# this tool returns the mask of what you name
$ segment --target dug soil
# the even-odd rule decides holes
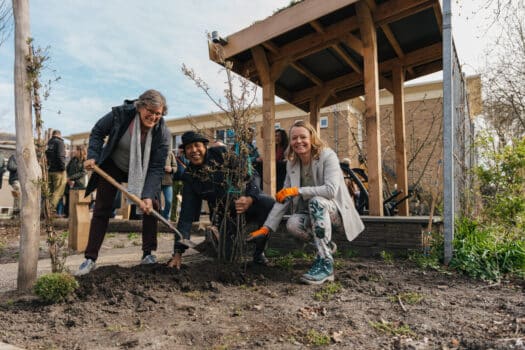
[[[210,258],[198,254],[186,257],[181,271],[167,268],[164,264],[145,266],[103,266],[78,279],[79,287],[73,295],[61,303],[48,306],[31,293],[5,292],[0,294],[0,341],[28,349],[294,349],[317,348],[358,349],[521,349],[525,340],[525,284],[522,280],[502,281],[496,284],[472,280],[454,273],[421,270],[408,260],[385,261],[380,259],[336,258],[336,281],[318,287],[299,284],[299,276],[308,269],[311,259],[302,257],[273,257],[271,267],[253,266],[249,263],[233,267],[220,265]]]

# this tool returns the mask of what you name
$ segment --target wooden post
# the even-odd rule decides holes
[[[69,237],[68,242],[69,248],[80,252],[86,250],[89,235],[90,223],[90,216],[89,209],[90,197],[84,198],[85,190],[83,189],[71,189],[69,193],[70,198],[69,215]]]
[[[128,220],[130,216],[131,210],[131,204],[130,206],[125,196],[123,195],[122,194],[121,199],[120,207],[117,211],[117,215],[121,215],[123,220]]]
[[[316,95],[311,98],[310,103],[310,118],[309,120],[312,125],[317,131],[319,134],[320,128],[319,122],[320,116],[320,99],[318,95]]]
[[[408,192],[407,163],[406,152],[405,112],[404,103],[404,70],[401,64],[396,64],[393,68],[392,74],[393,86],[394,127],[395,135],[396,172],[398,189],[403,191],[401,196],[406,196]],[[404,216],[409,216],[409,201],[406,200],[398,206],[399,215]]]
[[[362,44],[363,42],[365,102],[366,107],[365,114],[367,145],[367,157],[369,188],[369,214],[373,216],[383,216],[383,201],[381,153],[380,121],[379,100],[379,77],[378,68],[377,35],[371,12],[365,2],[361,1],[356,3],[357,17],[359,22]]]
[[[251,50],[259,75],[262,84],[263,96],[262,116],[263,118],[263,129],[269,131],[264,133],[263,156],[263,189],[266,194],[273,195],[276,191],[276,174],[275,151],[275,84],[271,77],[271,70],[263,47],[257,46]]]

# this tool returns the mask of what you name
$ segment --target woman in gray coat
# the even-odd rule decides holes
[[[265,236],[277,229],[283,216],[287,211],[289,206],[293,205],[292,215],[287,222],[287,230],[297,238],[307,241],[313,241],[317,249],[317,256],[310,270],[302,276],[301,281],[308,284],[320,284],[334,279],[333,264],[333,258],[331,248],[332,231],[344,233],[350,242],[365,228],[355,208],[344,181],[337,156],[334,151],[327,147],[311,124],[303,121],[297,121],[290,129],[290,143],[287,156],[287,173],[283,189],[276,194],[276,202],[262,228],[250,234],[248,240],[256,239],[260,236]]]

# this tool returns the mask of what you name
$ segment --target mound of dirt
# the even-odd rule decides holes
[[[0,293],[0,341],[29,349],[146,349],[302,349],[306,347],[327,346],[344,349],[441,349],[464,348],[477,349],[494,348],[501,349],[518,344],[525,331],[525,284],[521,280],[494,285],[473,281],[454,274],[420,270],[407,261],[395,261],[392,265],[380,260],[336,258],[336,281],[322,286],[307,286],[298,283],[298,278],[309,267],[310,261],[299,259],[286,260],[275,258],[271,267],[253,266],[249,263],[234,267],[221,265],[200,255],[187,257],[180,272],[160,264],[128,267],[110,266],[98,268],[88,275],[78,278],[80,288],[64,303],[45,305],[30,294]]]

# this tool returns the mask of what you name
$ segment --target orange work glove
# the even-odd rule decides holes
[[[249,242],[260,237],[267,236],[269,233],[270,232],[268,228],[264,226],[257,230],[250,233],[247,238],[246,241]]]
[[[297,196],[299,195],[299,188],[297,187],[293,187],[289,188],[284,188],[278,192],[276,194],[276,199],[279,203],[283,203],[287,198]]]

